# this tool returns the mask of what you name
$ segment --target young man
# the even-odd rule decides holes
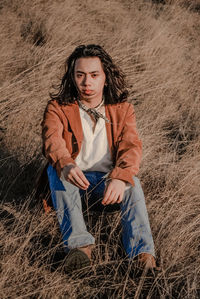
[[[150,227],[143,193],[139,180],[134,176],[138,173],[141,156],[141,142],[138,137],[133,106],[127,102],[128,93],[126,88],[123,74],[102,47],[96,45],[78,46],[66,61],[66,72],[62,79],[58,93],[51,95],[52,100],[48,103],[42,124],[43,130],[43,141],[45,155],[49,161],[48,176],[53,205],[56,211],[68,257],[66,262],[68,269],[77,269],[89,265],[91,260],[91,250],[95,243],[94,237],[87,231],[83,217],[82,208],[82,199],[86,192],[89,194],[89,200],[91,205],[100,199],[100,208],[115,204],[120,206],[122,216],[122,238],[125,251],[129,258],[138,257],[139,261],[147,268],[156,268],[154,245]]]

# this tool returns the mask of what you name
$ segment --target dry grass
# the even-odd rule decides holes
[[[13,1],[3,0],[0,5],[1,30],[0,71],[1,106],[0,110],[1,124],[0,128],[1,152],[1,193],[2,200],[0,205],[1,221],[0,243],[1,263],[0,298],[135,298],[198,298],[200,294],[200,258],[199,254],[200,234],[200,183],[200,101],[199,97],[200,65],[200,47],[199,32],[200,26],[199,1],[186,1],[171,0],[167,1],[129,0],[102,1],[98,0],[73,1],[51,0],[17,0]],[[94,264],[87,275],[82,277],[76,273],[70,277],[64,274],[62,246],[54,213],[46,217],[43,213],[40,205],[34,198],[34,181],[44,162],[41,153],[40,125],[50,86],[58,82],[63,72],[63,62],[77,44],[94,43],[102,44],[120,65],[127,75],[130,92],[130,101],[134,102],[137,115],[138,129],[143,142],[143,159],[140,174],[144,189],[158,257],[162,270],[156,279],[140,279],[133,270],[135,265],[127,264],[120,249],[119,227],[117,215],[106,216],[110,226],[110,230],[104,226],[105,219],[100,218],[90,226],[98,242],[94,254]]]

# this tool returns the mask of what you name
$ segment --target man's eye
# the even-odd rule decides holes
[[[92,74],[92,77],[97,77],[97,74]]]
[[[82,76],[82,74],[77,74],[77,76],[76,74],[77,78],[81,78]]]

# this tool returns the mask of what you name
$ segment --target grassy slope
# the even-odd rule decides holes
[[[40,151],[40,125],[50,86],[58,82],[63,70],[63,62],[76,45],[86,43],[97,43],[103,45],[125,71],[130,88],[130,98],[135,104],[139,132],[143,142],[144,152],[140,175],[144,189],[156,247],[162,270],[158,278],[149,287],[148,282],[144,282],[143,291],[149,294],[149,298],[197,298],[199,290],[199,214],[200,210],[199,197],[200,192],[199,181],[200,174],[199,153],[199,125],[200,115],[199,86],[200,42],[199,37],[200,21],[198,11],[199,1],[172,1],[166,1],[165,5],[140,0],[93,1],[23,0],[9,1],[3,0],[0,12],[2,30],[0,36],[3,42],[0,51],[0,84],[2,104],[0,109],[1,125],[0,131],[1,143],[1,193],[3,200],[1,204],[1,248],[2,257],[0,290],[3,298],[32,298],[62,298],[63,294],[71,298],[97,298],[106,294],[110,298],[132,298],[138,289],[137,296],[140,292],[139,280],[129,278],[129,270],[124,273],[123,266],[118,269],[123,260],[116,251],[117,241],[117,233],[113,224],[108,240],[101,240],[102,245],[95,249],[94,273],[87,276],[82,280],[76,277],[68,277],[62,273],[61,268],[51,269],[50,264],[55,256],[62,252],[54,216],[45,217],[33,199],[33,182],[43,162]],[[101,219],[92,228],[99,242]],[[109,222],[118,223],[118,219],[108,219]],[[109,274],[106,268],[113,269]]]

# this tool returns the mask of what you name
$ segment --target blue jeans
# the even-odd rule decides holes
[[[80,189],[65,180],[61,180],[57,175],[56,171],[50,164],[47,170],[53,205],[56,211],[64,243],[67,250],[84,246],[95,244],[95,239],[87,230],[83,216],[82,207],[82,201],[86,191]],[[149,253],[155,256],[154,244],[148,218],[143,191],[138,178],[134,177],[135,186],[132,186],[125,191],[123,201],[119,204],[117,204],[121,210],[122,234],[122,239],[125,251],[129,258],[132,258],[141,253]],[[99,172],[83,172],[90,183],[87,193],[89,194],[89,205],[95,204],[98,208],[103,209],[104,207],[101,203],[105,188],[105,173]]]

